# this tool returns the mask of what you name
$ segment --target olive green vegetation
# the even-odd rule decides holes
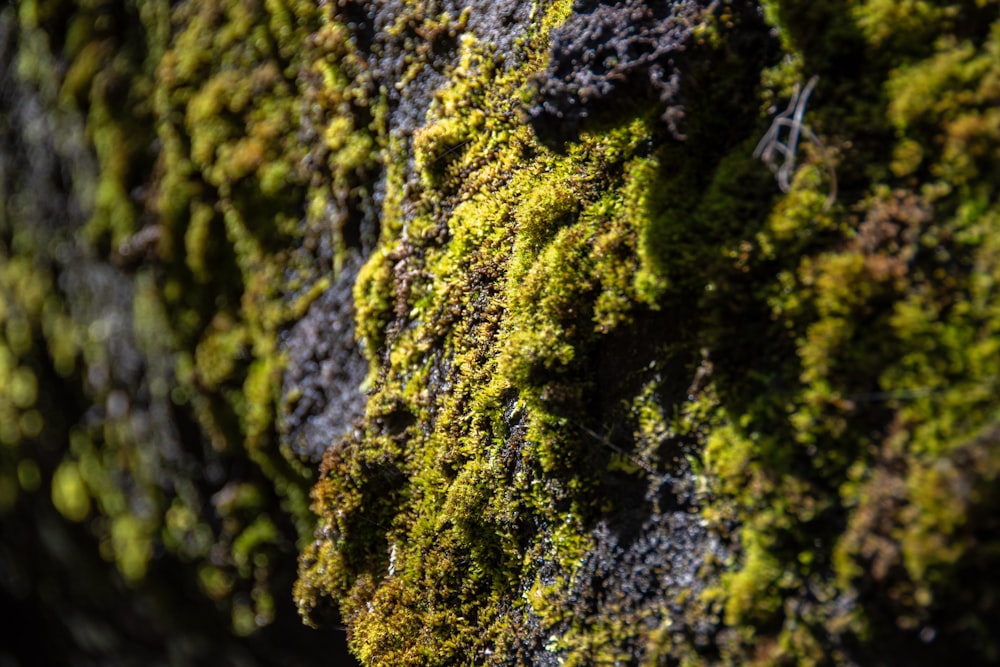
[[[592,129],[560,155],[541,148],[516,115],[546,57],[546,29],[568,15],[565,2],[536,15],[518,68],[499,68],[489,46],[466,34],[460,58],[411,143],[419,179],[406,180],[394,165],[405,157],[382,153],[390,173],[379,245],[357,281],[358,328],[374,363],[363,433],[329,450],[313,497],[322,527],[304,553],[297,593],[306,612],[324,595],[339,600],[355,651],[365,664],[484,664],[524,660],[522,634],[533,634],[565,664],[836,664],[935,661],[948,650],[982,663],[1000,658],[995,637],[997,471],[996,245],[1000,72],[997,3],[775,2],[763,3],[781,41],[782,56],[760,71],[736,55],[740,22],[725,9],[700,27],[686,94],[685,142],[669,139],[653,108]],[[605,607],[588,616],[575,612],[574,592],[600,518],[619,516],[623,499],[608,493],[610,477],[626,475],[640,488],[681,466],[664,453],[683,445],[697,487],[686,501],[730,550],[728,557],[701,562],[702,589],[635,611]],[[752,152],[774,114],[811,76],[817,76],[791,186],[784,194]],[[600,365],[610,359],[630,379],[608,387]],[[699,624],[712,626],[712,642],[695,641]],[[733,94],[749,76],[751,95]]]
[[[329,599],[339,605],[352,649],[364,664],[511,664],[557,659],[567,664],[936,664],[942,655],[997,662],[997,513],[1000,280],[1000,22],[997,2],[766,0],[763,9],[781,44],[767,63],[740,50],[744,15],[725,3],[699,25],[685,61],[683,142],[671,137],[654,103],[630,105],[626,117],[596,121],[560,153],[541,146],[519,113],[548,57],[549,31],[571,14],[567,0],[539,4],[511,54],[474,34],[476,6],[451,16],[427,1],[400,2],[393,34],[412,51],[400,81],[379,81],[349,2],[27,2],[0,12],[16,49],[7,76],[42,100],[51,120],[47,138],[23,131],[22,143],[56,152],[82,224],[45,224],[41,205],[3,162],[5,199],[0,228],[0,509],[6,520],[43,505],[92,535],[91,548],[115,567],[125,588],[149,590],[168,561],[181,563],[192,587],[216,606],[236,636],[271,624],[293,552],[302,550],[295,596],[307,620]],[[309,506],[314,473],[280,438],[281,331],[299,318],[342,267],[381,177],[377,242],[354,286],[358,334],[370,361],[368,404],[358,431],[327,450]],[[578,597],[602,526],[668,514],[676,504],[706,535],[686,592],[653,587],[640,606],[583,608]],[[452,34],[455,53],[421,127],[410,135],[393,127],[388,85],[413,86],[431,56],[415,37]],[[753,151],[774,115],[814,75],[794,174],[786,194]],[[126,292],[107,310],[72,267],[111,261]],[[115,374],[124,338],[145,362],[140,390]]]
[[[3,208],[0,229],[0,509],[4,521],[5,590],[52,622],[46,633],[65,623],[73,643],[111,659],[134,660],[135,645],[88,639],[74,627],[73,609],[95,597],[111,608],[132,596],[136,615],[151,626],[137,643],[168,642],[169,652],[155,652],[147,659],[187,665],[219,653],[236,660],[224,635],[244,637],[274,626],[271,651],[258,651],[255,661],[292,664],[315,646],[302,644],[290,592],[298,541],[314,530],[308,502],[311,467],[277,445],[275,420],[282,369],[277,332],[301,316],[328,281],[328,271],[308,250],[318,234],[337,235],[328,220],[305,215],[305,198],[349,186],[348,179],[323,168],[305,169],[307,155],[322,149],[302,141],[304,92],[327,95],[326,83],[302,77],[312,66],[307,40],[321,22],[315,3],[251,2],[27,2],[3,8],[5,90],[13,91],[4,102]],[[103,638],[130,634],[110,613]],[[69,662],[67,655],[51,654],[44,661]],[[15,551],[18,540],[42,546]]]

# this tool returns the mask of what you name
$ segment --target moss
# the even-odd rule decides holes
[[[2,469],[23,472],[5,496],[4,510],[24,509],[24,490],[48,490],[57,511],[92,534],[90,549],[112,563],[135,591],[150,591],[192,561],[212,564],[209,590],[240,635],[255,633],[277,619],[274,597],[281,594],[296,542],[313,531],[305,493],[312,474],[292,452],[280,449],[274,419],[283,363],[277,338],[280,330],[302,314],[328,281],[327,268],[297,250],[310,229],[302,223],[306,192],[330,192],[331,175],[317,176],[303,169],[308,146],[295,135],[303,128],[304,97],[334,95],[304,76],[324,55],[306,39],[322,22],[313,3],[31,3],[3,12],[4,30],[15,13],[13,86],[47,111],[32,134],[8,138],[19,126],[4,124],[3,182],[27,208],[19,212],[5,200],[0,235],[3,353],[15,352],[3,369],[0,409],[5,452]],[[264,499],[251,512],[231,504],[216,504],[229,481],[260,488]],[[348,174],[375,151],[359,133]],[[30,171],[46,150],[53,154],[52,176]],[[12,178],[6,160],[19,158],[23,151],[28,176]],[[66,200],[49,203],[40,182]],[[29,470],[41,463],[41,488]],[[61,174],[66,180],[51,187],[45,179]],[[54,223],[48,205],[68,218]]]
[[[798,276],[776,311],[791,329],[798,329],[796,322],[809,322],[799,335],[797,347],[801,403],[786,407],[794,441],[806,447],[808,478],[836,480],[875,464],[871,458],[873,435],[908,451],[903,457],[915,460],[925,457],[919,446],[902,445],[899,417],[906,413],[936,433],[929,438],[942,445],[954,436],[938,429],[945,423],[952,424],[957,414],[940,409],[940,399],[919,397],[956,382],[969,370],[949,372],[952,341],[970,334],[936,305],[966,299],[969,259],[955,247],[945,251],[954,208],[938,206],[906,192],[887,193],[885,185],[872,184],[878,195],[862,201],[867,218],[855,231],[825,222],[816,202],[801,223],[787,226],[789,219],[772,218],[769,246],[780,219],[782,237],[788,238],[792,228],[800,240],[804,223],[812,234],[827,229],[847,237],[838,248],[799,260]],[[928,85],[896,89],[896,77],[937,70],[939,77],[950,77],[971,58],[971,45],[955,50],[944,38],[939,54],[897,71],[885,84],[892,97],[888,112],[900,128],[901,109],[908,108],[913,91],[926,89]],[[793,534],[808,524],[788,522],[790,510],[773,503],[767,517],[756,517],[743,529],[743,544],[760,544],[760,537]],[[809,495],[804,499],[794,488],[803,482],[784,475],[779,494],[800,496],[800,505],[811,496],[817,504],[810,514],[839,513],[821,488],[804,487]],[[875,507],[884,506],[885,497],[858,501],[848,488],[843,488],[844,515],[871,519]],[[800,659],[809,654],[787,622],[779,637],[779,655]],[[749,477],[740,465],[716,469],[740,485],[768,478],[766,469]],[[863,550],[879,564],[876,579],[889,579],[887,552],[869,542]],[[948,111],[929,97],[915,106],[933,115],[935,123],[947,126]],[[772,466],[782,461],[781,470],[796,459],[789,452],[762,452],[753,458]],[[900,631],[917,631],[930,616],[911,616],[901,611],[895,621]],[[740,617],[744,622],[773,605],[776,598],[763,594]],[[901,365],[939,378],[912,376],[902,383],[885,383]],[[848,621],[866,641],[873,641],[870,626],[856,613]],[[842,616],[831,612],[825,625],[834,636],[844,631]],[[957,556],[953,550],[921,540],[923,546],[946,560]],[[909,152],[914,145],[928,146],[926,134],[916,141],[903,132],[897,141]],[[912,598],[924,610],[933,606],[931,593],[925,592]],[[794,204],[795,189],[777,210],[791,212],[805,203]],[[886,619],[874,611],[869,621],[887,633]],[[748,552],[742,572],[752,572],[757,557]],[[779,543],[766,548],[773,555],[787,548]],[[960,185],[962,180],[952,173],[943,180]],[[812,561],[810,570],[821,572],[820,562]],[[971,423],[989,423],[985,413]],[[881,369],[875,376],[865,373],[864,368]],[[760,502],[747,500],[747,508],[760,507]],[[866,423],[877,430],[855,431]],[[900,177],[916,172],[897,168]],[[850,586],[839,595],[855,595]],[[802,509],[796,508],[797,521],[802,521]],[[932,189],[923,190],[938,203]],[[925,354],[932,349],[936,360]]]
[[[836,664],[996,660],[995,551],[997,268],[998,20],[995,2],[726,2],[682,16],[684,46],[669,63],[636,60],[629,104],[613,110],[577,105],[578,135],[553,153],[524,121],[542,103],[540,73],[575,105],[574,83],[617,63],[579,60],[562,76],[557,64],[588,47],[594,22],[569,3],[477,3],[457,13],[431,2],[335,3],[216,1],[80,6],[27,2],[17,8],[17,81],[60,112],[58,150],[72,160],[82,227],[57,234],[9,221],[39,217],[31,198],[9,197],[0,220],[0,509],[43,495],[67,519],[93,529],[100,552],[134,588],[150,578],[158,548],[195,562],[199,590],[219,604],[234,634],[249,635],[278,615],[273,583],[293,543],[302,548],[297,605],[315,623],[327,597],[338,603],[354,652],[367,664],[595,664]],[[311,472],[275,422],[307,389],[282,387],[285,333],[361,256],[367,256],[355,282],[356,331],[369,363],[367,406],[354,431],[327,449],[307,508]],[[796,170],[780,189],[753,151],[778,109],[814,74],[819,82],[802,111]],[[184,415],[175,448],[140,448],[157,409]],[[184,483],[173,471],[172,451],[232,473],[202,484]],[[52,385],[100,418],[52,418]],[[133,396],[117,340],[152,367]],[[636,31],[663,36],[671,3],[653,3]],[[530,24],[509,40],[496,32],[523,19]],[[566,50],[552,55],[548,36],[555,30]],[[94,295],[126,284],[106,306]],[[94,267],[94,256],[115,261],[112,273]]]
[[[324,593],[340,599],[357,653],[375,664],[418,664],[430,650],[486,661],[516,652],[511,619],[533,617],[548,639],[533,649],[572,661],[612,660],[638,635],[647,659],[736,664],[848,662],[852,655],[879,656],[884,641],[914,651],[950,606],[937,588],[979,559],[970,545],[946,537],[980,529],[965,522],[972,506],[945,502],[943,493],[972,463],[954,453],[992,424],[986,396],[994,375],[975,341],[991,341],[985,275],[983,232],[993,216],[981,193],[992,188],[992,42],[987,30],[956,20],[963,7],[864,3],[849,13],[828,5],[781,2],[766,6],[783,39],[787,61],[763,72],[738,57],[737,30],[722,21],[699,41],[701,58],[733,64],[687,97],[687,144],[673,143],[643,109],[583,136],[561,156],[540,148],[493,100],[513,97],[542,61],[528,57],[523,68],[500,72],[477,60],[477,42],[463,36],[461,57],[412,142],[417,181],[389,179],[386,200],[407,199],[413,214],[387,208],[385,233],[358,282],[359,328],[371,354],[373,388],[362,436],[328,454],[313,498],[326,527],[304,555],[298,593],[307,609]],[[617,623],[610,608],[585,617],[566,592],[586,555],[599,549],[592,522],[615,511],[612,480],[675,471],[679,460],[690,466],[689,502],[731,551],[726,559],[706,559],[700,574],[708,588],[653,613],[655,632]],[[780,197],[751,152],[768,119],[767,102],[782,103],[796,78],[822,75],[804,119],[819,141],[798,148],[801,162],[787,194]],[[650,368],[672,368],[675,379],[651,383],[627,363],[610,385],[601,365],[618,335],[626,341],[657,311],[670,323],[642,353]],[[592,426],[601,391],[635,406],[636,430],[625,436],[614,421]],[[905,508],[910,524],[881,523],[885,541],[867,541],[879,502]],[[971,617],[947,624],[966,650],[990,654]],[[905,459],[914,471],[886,499],[874,492],[887,474]],[[901,605],[888,613],[865,582],[871,558],[885,565],[873,585]],[[731,90],[751,72],[740,108],[750,121],[734,126]],[[926,21],[945,34],[933,44],[905,26]],[[853,57],[838,72],[837,59],[878,49],[887,53],[867,64]],[[661,459],[677,442],[691,448],[686,458]],[[545,554],[549,575],[524,554]],[[694,638],[712,626],[711,650]],[[726,20],[753,21],[734,8]],[[412,591],[435,591],[417,603]]]
[[[452,195],[462,202],[437,220],[438,233],[409,233],[415,228],[433,232],[435,218],[405,220],[399,240],[382,233],[383,249],[371,257],[356,290],[361,331],[370,332],[368,350],[388,349],[369,403],[365,439],[330,451],[314,498],[319,513],[332,519],[322,538],[305,552],[299,594],[308,607],[319,591],[341,596],[358,653],[366,659],[398,664],[421,661],[425,643],[441,656],[488,656],[515,643],[508,621],[480,620],[496,634],[476,639],[457,619],[495,619],[497,613],[478,601],[509,597],[512,581],[532,586],[536,569],[521,554],[545,548],[568,572],[588,548],[582,524],[603,503],[588,491],[602,476],[577,464],[596,455],[585,451],[572,423],[583,418],[585,381],[578,375],[606,333],[629,324],[639,301],[634,284],[636,245],[645,220],[629,212],[623,195],[625,166],[641,158],[653,131],[647,118],[585,137],[564,156],[539,153],[516,119],[485,112],[506,88],[481,84],[494,77],[511,90],[523,86],[528,70],[501,75],[476,63],[476,43],[467,37],[452,82],[431,107],[429,124],[413,137],[422,193],[416,198],[429,204]],[[512,395],[523,415],[518,446],[508,444],[503,415]],[[593,643],[586,636],[565,642],[565,650],[582,657]],[[435,600],[416,605],[412,590],[435,590]],[[446,394],[425,389],[436,376],[452,387]],[[526,531],[535,522],[553,527],[532,539]],[[462,578],[454,578],[449,563],[463,563]],[[544,622],[555,626],[563,614],[557,610]],[[384,585],[373,590],[370,585],[384,576]],[[368,520],[354,516],[364,506]],[[512,483],[509,494],[496,491]]]

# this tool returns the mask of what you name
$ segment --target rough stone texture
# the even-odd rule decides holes
[[[386,91],[389,113],[387,125],[391,132],[407,137],[424,124],[426,111],[437,90],[447,81],[447,71],[456,65],[459,35],[472,34],[506,67],[517,67],[520,54],[515,45],[525,34],[531,9],[529,4],[512,0],[462,2],[454,0],[433,0],[412,5],[402,0],[390,0],[385,2],[346,4],[345,19],[357,25],[352,31],[357,37],[375,79]]]
[[[553,146],[577,139],[581,124],[590,117],[622,112],[634,103],[644,104],[650,94],[655,95],[664,107],[662,116],[674,137],[682,138],[683,104],[681,98],[681,71],[684,66],[684,54],[703,13],[712,11],[718,2],[684,2],[629,0],[609,4],[596,0],[576,0],[573,15],[553,32],[550,60],[546,71],[534,80],[536,91],[532,105],[527,110],[527,116],[540,140]]]
[[[549,63],[545,70],[533,78],[531,100],[523,112],[540,141],[552,149],[561,150],[566,142],[577,140],[581,129],[612,123],[657,98],[662,118],[673,140],[685,140],[685,77],[693,79],[687,86],[701,87],[702,69],[711,65],[703,59],[695,31],[709,13],[721,12],[729,23],[735,15],[739,17],[740,33],[733,41],[732,48],[747,68],[758,67],[776,58],[777,41],[762,21],[759,4],[755,2],[721,2],[703,0],[682,2],[644,2],[632,0],[611,3],[594,0],[580,0],[573,5],[574,13],[561,25],[553,30]],[[732,94],[737,97],[746,94],[733,89]]]
[[[353,285],[361,260],[354,255],[344,267],[333,285],[312,303],[304,317],[293,325],[282,338],[282,349],[287,356],[287,368],[283,377],[281,427],[282,437],[298,455],[318,463],[327,448],[345,436],[363,413],[365,398],[361,388],[368,371],[368,364],[355,342],[354,328]]]

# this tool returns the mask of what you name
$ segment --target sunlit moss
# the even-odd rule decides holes
[[[71,462],[65,462],[57,469],[53,475],[51,491],[53,504],[62,515],[73,521],[82,521],[89,515],[91,506],[89,495],[84,484],[77,465]]]
[[[566,581],[538,582],[523,554],[542,552],[571,573],[592,546],[582,520],[610,501],[588,495],[597,476],[586,465],[599,441],[576,427],[601,337],[627,329],[638,316],[669,308],[676,330],[663,330],[664,346],[692,363],[702,349],[703,386],[666,412],[636,394],[636,452],[608,454],[608,471],[640,476],[657,463],[654,444],[683,433],[699,444],[690,458],[702,517],[736,547],[734,558],[702,572],[714,584],[684,603],[692,618],[712,618],[724,636],[717,655],[726,664],[846,662],[845,641],[876,647],[885,612],[861,602],[845,608],[873,553],[859,532],[873,521],[881,447],[913,468],[898,496],[900,522],[885,556],[908,572],[912,604],[887,622],[916,630],[942,597],[923,581],[973,558],[961,535],[967,505],[937,495],[963,475],[993,475],[951,453],[990,422],[991,259],[983,234],[994,217],[982,194],[993,188],[992,39],[983,28],[974,35],[925,38],[931,33],[970,30],[955,20],[963,7],[869,2],[848,11],[816,3],[774,2],[765,7],[783,40],[786,60],[760,75],[757,132],[804,77],[821,75],[805,117],[811,135],[797,147],[800,165],[784,195],[752,153],[759,135],[748,134],[717,150],[709,145],[726,127],[708,102],[691,99],[692,137],[645,151],[657,127],[642,117],[585,135],[562,156],[538,148],[518,124],[495,112],[494,95],[513,97],[541,58],[512,73],[491,70],[472,37],[463,37],[459,61],[412,142],[420,190],[409,194],[417,212],[400,221],[397,207],[386,210],[387,230],[356,284],[359,330],[372,359],[374,384],[364,434],[346,451],[328,455],[313,502],[328,527],[305,553],[298,594],[307,610],[321,593],[339,598],[358,654],[375,663],[402,664],[421,661],[426,640],[408,643],[402,637],[439,630],[439,612],[492,615],[513,584],[546,628],[561,628],[546,647],[566,660],[619,659],[615,650],[634,633],[613,622],[567,622]],[[647,640],[651,651],[699,665],[700,648],[666,632],[666,620]],[[443,632],[434,645],[448,655],[457,641],[467,655],[504,645],[506,628],[481,622],[495,634],[479,642]],[[845,52],[884,49],[862,73],[842,74],[835,68]],[[515,540],[518,514],[550,528],[543,543]],[[503,454],[508,421],[515,414],[525,442],[514,454]],[[723,33],[707,29],[703,47],[724,50]],[[436,598],[417,605],[408,591],[434,589]],[[469,565],[461,580],[449,574],[456,558]],[[444,393],[427,385],[444,371],[449,383]],[[557,25],[564,8],[553,8],[541,25]],[[504,472],[503,455],[517,459],[517,473]],[[803,603],[802,590],[817,591],[818,601]],[[355,516],[364,506],[373,518],[364,524]],[[401,185],[390,177],[387,202]],[[441,202],[455,205],[436,218]],[[841,539],[837,525],[853,526]]]
[[[61,515],[94,531],[102,553],[132,585],[141,585],[160,546],[196,564],[199,589],[224,607],[236,634],[246,635],[275,618],[275,597],[266,582],[290,544],[278,516],[290,513],[303,554],[296,596],[305,616],[329,596],[340,605],[353,649],[366,664],[509,663],[525,633],[565,664],[642,660],[649,664],[843,664],[930,636],[988,658],[999,649],[990,634],[995,556],[996,409],[1000,209],[996,206],[1000,40],[996,2],[763,2],[780,42],[772,62],[753,61],[741,44],[739,3],[725,3],[698,28],[685,64],[686,142],[669,136],[652,101],[590,128],[558,154],[540,145],[518,113],[548,56],[548,33],[573,13],[570,1],[538,4],[515,54],[499,54],[472,34],[476,8],[441,14],[424,2],[401,2],[386,37],[409,45],[396,90],[416,85],[439,48],[454,50],[422,123],[409,137],[389,126],[393,110],[363,45],[337,2],[139,2],[127,30],[94,19],[100,7],[21,2],[16,70],[58,108],[80,114],[98,177],[74,184],[92,215],[73,243],[138,273],[130,327],[103,312],[85,319],[61,302],[58,267],[37,229],[15,228],[0,251],[0,508],[11,508],[52,476],[49,499]],[[356,434],[328,450],[308,511],[309,468],[276,445],[281,332],[305,313],[354,251],[345,224],[362,219],[380,236],[354,286],[358,336],[371,364],[367,409]],[[699,589],[642,609],[590,609],[573,599],[599,522],[616,518],[623,488],[642,490],[671,474],[689,485],[683,502],[729,554],[699,566]],[[205,498],[190,485],[164,491],[158,462],[128,415],[130,399],[108,382],[109,343],[128,333],[155,369],[149,390],[194,422],[192,448],[253,470]],[[803,113],[796,171],[782,193],[753,148],[789,95],[815,74],[819,82]],[[51,370],[108,417],[70,427],[69,446],[51,465],[33,455],[36,440],[63,428],[47,403]],[[156,239],[136,270],[121,249],[152,226]],[[332,268],[301,258],[321,238],[330,241]]]

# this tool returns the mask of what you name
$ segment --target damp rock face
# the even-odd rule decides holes
[[[980,105],[963,106],[960,87],[987,105],[997,7],[962,2],[943,10],[871,1],[847,13],[832,4],[784,2],[644,3],[622,1],[541,4],[529,15],[513,61],[468,30],[479,10],[450,23],[456,58],[442,68],[430,102],[387,153],[379,240],[354,283],[358,335],[372,365],[365,413],[356,430],[326,451],[312,495],[320,526],[302,553],[296,593],[302,612],[318,623],[331,603],[339,607],[356,654],[368,664],[763,664],[784,663],[885,664],[893,653],[926,665],[953,651],[989,662],[994,641],[981,631],[997,614],[989,596],[959,583],[990,561],[988,529],[978,518],[995,505],[988,493],[997,459],[985,453],[993,419],[960,395],[991,386],[991,371],[970,370],[993,336],[991,288],[972,276],[991,263],[985,183],[992,183],[992,132]],[[776,116],[816,76],[809,102],[778,120],[776,142],[796,166],[786,194],[753,152]],[[952,37],[930,42],[923,19]]]
[[[632,1],[273,0],[24,2],[0,8],[0,600],[19,618],[0,663],[305,665],[354,659],[365,665],[887,665],[997,662],[998,547],[1000,264],[999,152],[1000,4],[991,0],[940,2],[749,0]],[[768,165],[753,154],[766,136]]]

